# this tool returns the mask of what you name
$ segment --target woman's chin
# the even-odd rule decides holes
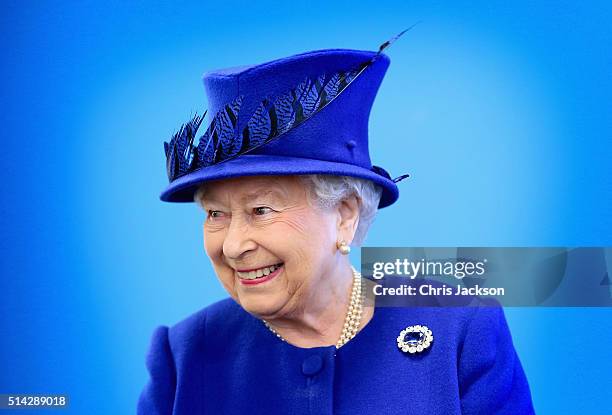
[[[277,300],[275,295],[271,294],[265,294],[267,295],[252,293],[240,293],[238,296],[239,303],[246,311],[260,318],[264,318],[275,315],[282,307],[281,301]]]

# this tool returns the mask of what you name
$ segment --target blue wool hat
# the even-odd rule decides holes
[[[206,73],[203,79],[212,118],[207,129],[196,143],[195,137],[204,117],[197,115],[177,132],[168,143],[164,143],[167,160],[167,171],[170,183],[161,195],[160,200],[170,202],[193,202],[195,190],[204,182],[241,176],[319,174],[344,175],[371,180],[383,188],[379,209],[395,203],[399,195],[396,183],[409,175],[405,175],[392,179],[385,169],[371,164],[368,145],[368,117],[376,94],[390,62],[388,56],[380,52],[400,35],[380,46],[379,52],[342,49],[329,49],[308,52],[257,65],[223,69]]]

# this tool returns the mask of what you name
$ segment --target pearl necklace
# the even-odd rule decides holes
[[[363,308],[363,296],[361,280],[361,275],[355,268],[351,266],[353,273],[353,282],[350,302],[341,335],[335,346],[337,350],[353,338],[358,332],[361,320]],[[265,326],[281,340],[287,342],[267,321],[262,319]]]

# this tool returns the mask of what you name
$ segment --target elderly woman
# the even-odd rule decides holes
[[[335,49],[310,52],[254,66],[225,69],[208,73],[203,77],[213,118],[197,142],[195,138],[203,117],[194,117],[165,145],[170,183],[160,199],[171,202],[197,201],[206,213],[203,229],[205,249],[217,276],[231,297],[204,308],[170,328],[163,326],[155,330],[147,359],[150,380],[139,398],[139,414],[376,414],[417,413],[440,414],[533,414],[529,389],[501,308],[435,307],[382,308],[363,301],[371,287],[351,265],[348,255],[352,247],[360,246],[378,210],[393,204],[399,196],[396,181],[382,168],[370,164],[367,127],[370,108],[390,61],[381,49],[376,52]],[[407,325],[424,329],[419,350],[402,344]]]

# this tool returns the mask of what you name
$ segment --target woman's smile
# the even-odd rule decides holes
[[[255,285],[264,283],[273,279],[281,273],[283,269],[283,263],[279,263],[271,266],[253,270],[247,271],[236,271],[239,281],[244,285]]]

